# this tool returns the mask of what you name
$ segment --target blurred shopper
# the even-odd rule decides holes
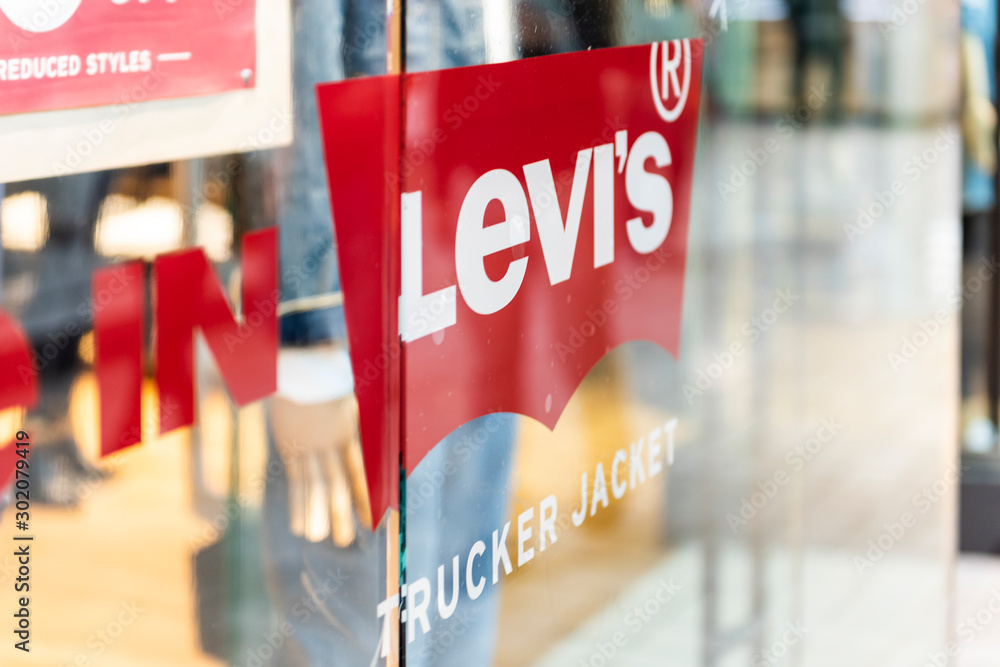
[[[20,182],[6,187],[9,196],[36,191],[44,202],[39,222],[48,231],[37,251],[8,257],[8,271],[30,270],[33,279],[28,282],[30,291],[19,317],[32,346],[36,367],[32,369],[39,387],[39,404],[29,413],[26,426],[36,442],[33,453],[33,501],[63,506],[75,506],[91,482],[102,477],[101,471],[83,456],[73,434],[70,412],[70,392],[82,366],[79,356],[80,341],[92,329],[91,296],[91,274],[102,262],[95,249],[95,230],[101,206],[111,187],[113,172],[94,172],[63,177]]]
[[[962,43],[961,122],[963,142],[963,285],[967,285],[985,261],[996,261],[1000,243],[1000,232],[997,228],[995,183],[997,164],[996,130],[997,126],[995,58],[996,54],[997,0],[963,0],[961,4]],[[987,288],[965,300],[962,313],[962,365],[961,376],[963,445],[967,451],[986,452],[995,449],[997,436],[998,372],[1000,368],[997,292],[995,281],[990,281]]]
[[[809,64],[822,63],[830,68],[829,83],[831,96],[828,105],[830,120],[838,120],[841,112],[841,96],[844,82],[845,56],[848,34],[846,21],[841,12],[838,0],[788,0],[790,18],[794,34],[795,46],[795,67],[793,91],[796,106],[808,104],[808,88]]]

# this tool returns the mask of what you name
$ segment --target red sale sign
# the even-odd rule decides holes
[[[219,0],[215,2],[195,2],[183,0],[0,0],[0,114],[7,114],[127,103],[216,93],[253,86],[256,57],[254,0]]]
[[[361,414],[361,433],[374,517],[398,503],[398,464],[410,472],[440,440],[461,424],[488,413],[511,412],[534,418],[552,429],[580,382],[603,356],[626,341],[649,340],[678,355],[687,238],[700,91],[702,43],[696,39],[594,51],[492,65],[327,84],[318,89],[352,360]]]
[[[203,249],[188,249],[159,256],[153,264],[156,335],[152,353],[155,360],[159,405],[158,414],[160,434],[195,423],[195,331],[200,331],[235,404],[243,406],[273,394],[277,387],[278,332],[278,262],[277,229],[267,228],[243,235],[241,246],[241,309],[232,307]],[[144,269],[138,261],[100,269],[92,277],[91,308],[94,316],[95,364],[100,396],[101,454],[105,458],[141,441],[141,392],[146,355],[143,350],[146,283]],[[0,410],[33,407],[38,401],[40,372],[55,354],[58,337],[52,335],[36,356],[20,324],[0,308]],[[0,490],[4,489],[14,476],[18,457],[26,458],[28,452],[11,442],[0,442]]]

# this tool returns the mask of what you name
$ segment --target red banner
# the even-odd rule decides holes
[[[242,280],[240,308],[231,307],[225,292],[202,249],[189,249],[159,256],[154,262],[155,361],[159,400],[160,434],[195,423],[195,371],[194,334],[199,329],[234,402],[241,407],[275,393],[277,386],[278,330],[278,237],[276,228],[268,228],[245,234],[242,239],[240,269]],[[144,358],[143,341],[146,282],[142,263],[134,262],[101,269],[93,274],[91,306],[94,315],[95,363],[100,395],[101,453],[104,458],[141,441],[141,393]],[[19,407],[32,408],[38,401],[40,372],[49,358],[44,350],[38,359],[20,325],[0,308],[0,410]],[[12,478],[19,453],[14,443],[0,443],[0,492]]]
[[[585,374],[610,350],[630,340],[650,340],[678,355],[689,212],[700,92],[702,42],[694,39],[592,51],[508,63],[323,85],[318,90],[351,353],[361,414],[361,433],[375,518],[397,503],[398,441],[406,471],[411,471],[436,444],[458,426],[486,413],[510,412],[532,417],[552,429]]]
[[[211,94],[253,86],[256,61],[255,0],[217,0],[213,3],[183,0],[0,0],[0,114],[8,114],[103,105],[131,104],[148,100]]]

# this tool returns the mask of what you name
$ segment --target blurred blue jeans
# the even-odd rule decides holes
[[[314,87],[317,83],[340,80],[347,76],[384,74],[386,64],[385,3],[379,2],[296,0],[294,4],[293,70],[294,144],[284,152],[285,170],[279,186],[278,210],[281,248],[281,288],[283,301],[339,291],[340,287]],[[492,531],[501,527],[508,512],[511,456],[515,435],[515,416],[491,415],[466,424],[444,439],[409,477],[406,489],[422,489],[451,461],[456,470],[416,503],[412,494],[405,518],[406,552],[401,558],[406,582],[426,575],[436,589],[437,566],[450,564],[456,553],[465,558],[477,539],[490,543]],[[296,649],[287,664],[369,666],[380,631],[370,591],[378,588],[383,566],[377,557],[378,537],[360,534],[356,544],[341,550],[330,544],[309,544],[277,525],[287,513],[286,479],[268,485],[265,530],[272,578],[279,584],[279,612],[287,613],[283,603],[301,598],[301,567],[320,573],[342,569],[350,575],[325,611],[302,620],[290,617]],[[418,71],[484,63],[487,56],[480,0],[411,1],[407,5],[407,70]],[[445,622],[436,617],[436,599],[431,606],[431,631],[406,647],[408,667],[489,665],[493,661],[498,603],[497,589],[489,585],[475,602],[461,589],[456,613]],[[287,314],[280,323],[283,344],[307,345],[346,337],[342,307]],[[489,578],[490,559],[481,557],[479,566]],[[470,455],[466,453],[470,436],[476,444]],[[272,441],[271,460],[279,459]]]

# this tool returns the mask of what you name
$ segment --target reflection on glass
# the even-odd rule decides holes
[[[296,2],[295,146],[270,153],[7,185],[0,213],[3,308],[20,320],[37,358],[41,400],[31,412],[0,411],[0,438],[24,425],[35,440],[32,517],[37,527],[36,651],[11,665],[377,665],[382,626],[376,608],[401,582],[431,581],[433,633],[389,638],[412,665],[577,665],[917,664],[945,646],[955,490],[933,491],[947,475],[958,421],[954,409],[958,315],[950,294],[969,278],[957,265],[960,139],[954,126],[957,17],[950,3],[929,0],[898,26],[887,3],[730,2],[727,30],[707,15],[712,3],[623,0],[455,0],[408,3],[408,69],[415,71],[702,35],[708,60],[679,359],[644,341],[616,348],[589,374],[554,430],[512,415],[493,415],[465,425],[444,439],[405,483],[402,554],[396,516],[369,517],[313,94],[314,82],[385,71],[385,30],[382,4]],[[151,360],[143,383],[142,445],[99,460],[90,275],[99,267],[197,245],[205,249],[227,294],[239,295],[239,241],[247,231],[278,223],[281,236],[281,344],[278,393],[243,409],[235,408],[204,344],[197,346],[198,426],[161,435]],[[535,561],[493,582],[493,532],[533,510]],[[898,366],[891,359],[940,310],[939,333]],[[473,601],[464,574],[470,551],[481,539],[484,552],[470,572],[491,582]],[[541,514],[549,497],[558,504],[544,558],[539,540]],[[460,557],[455,613],[437,618],[439,580],[445,605],[456,595],[452,563]],[[648,456],[658,428],[664,466],[654,475]],[[5,498],[0,541],[13,537],[12,509]],[[0,583],[10,582],[14,559],[0,555]],[[906,512],[916,522],[901,539],[894,532]]]

